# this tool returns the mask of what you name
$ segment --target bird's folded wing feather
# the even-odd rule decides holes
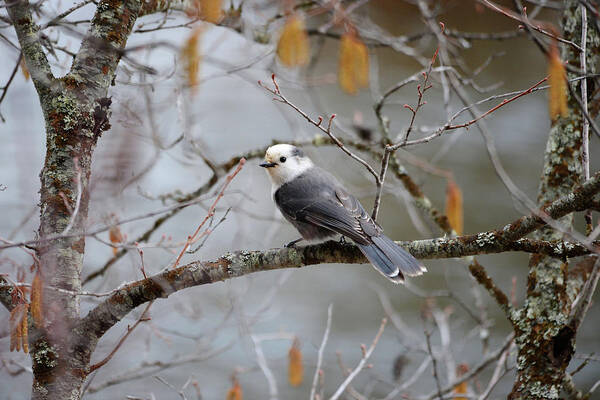
[[[283,201],[278,201],[278,205],[282,212],[293,219],[321,226],[346,236],[358,243],[366,245],[372,243],[370,237],[374,235],[378,236],[382,230],[377,225],[368,215],[360,204],[357,199],[342,189],[338,188],[334,191],[325,191],[316,196],[286,197]]]

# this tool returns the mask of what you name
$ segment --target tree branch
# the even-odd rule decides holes
[[[103,359],[97,363],[90,366],[87,371],[88,374],[100,368],[110,361],[114,355],[122,345],[128,337],[135,329],[141,322],[147,321],[150,319],[147,315],[150,308],[153,302],[149,302],[148,304],[138,319],[133,326],[127,326],[127,332],[122,337],[112,351]]]
[[[592,271],[581,293],[578,302],[573,307],[571,312],[569,325],[576,331],[577,331],[587,312],[591,303],[600,275],[600,258],[597,258]]]
[[[80,332],[88,332],[92,335],[91,340],[96,341],[110,328],[136,307],[146,302],[161,298],[165,298],[177,291],[190,287],[218,282],[256,272],[287,268],[298,268],[304,266],[329,263],[365,263],[366,260],[356,245],[329,241],[324,243],[294,248],[285,248],[260,251],[240,251],[229,253],[214,261],[197,261],[129,284],[116,291],[106,300],[88,313],[79,324]],[[538,216],[534,214],[521,218],[497,230],[453,238],[441,238],[399,243],[418,258],[449,258],[480,254],[498,253],[512,250],[513,242],[544,225],[544,221]],[[544,208],[544,212],[553,219],[559,218],[574,211],[584,210],[595,194],[600,191],[600,173],[596,173],[589,181],[579,187],[572,193],[552,203]],[[561,250],[561,245],[557,244],[556,248]]]
[[[129,0],[118,2],[104,0],[99,3],[88,33],[82,42],[81,47],[74,59],[72,69],[64,79],[67,86],[79,87],[85,81],[85,88],[81,88],[90,94],[89,98],[95,99],[101,97],[110,85],[114,77],[117,66],[141,7],[141,1]]]
[[[142,6],[139,14],[140,16],[149,15],[157,13],[166,12],[170,10],[181,11],[185,11],[196,7],[197,0],[149,0],[147,1],[142,1]]]
[[[41,43],[39,31],[39,27],[33,20],[31,11],[31,7],[28,0],[13,0],[7,2],[7,10],[12,22],[17,35],[23,56],[27,67],[38,93],[42,94],[47,92],[54,79],[52,72]]]
[[[485,287],[489,293],[496,301],[509,321],[513,322],[511,313],[512,311],[512,307],[508,298],[497,286],[476,259],[469,266],[469,270],[478,283]]]

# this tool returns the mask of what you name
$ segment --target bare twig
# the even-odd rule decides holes
[[[176,392],[178,393],[182,400],[187,400],[187,398],[185,395],[184,390],[190,380],[189,379],[181,390],[178,389],[170,383],[165,379],[157,375],[154,378],[168,387],[172,389]]]
[[[391,87],[387,89],[385,93],[379,98],[375,104],[374,108],[376,113],[380,119],[381,111],[387,100],[389,96],[390,96],[408,84],[420,81],[418,80],[431,68],[426,68],[397,83]],[[438,67],[433,69],[429,72],[441,72],[452,69],[449,67]]]
[[[378,212],[381,200],[381,196],[383,191],[383,187],[389,163],[390,157],[392,152],[387,150],[387,147],[382,158],[379,178],[376,181],[376,194],[372,214],[372,219],[376,221],[377,220]]]
[[[231,341],[205,353],[195,354],[187,354],[174,360],[168,361],[161,361],[143,362],[142,365],[122,373],[94,386],[89,387],[88,392],[93,393],[98,392],[108,387],[138,379],[142,379],[166,369],[190,363],[197,363],[211,358],[221,354],[232,347],[234,343]]]
[[[367,362],[374,350],[384,330],[387,323],[387,318],[383,318],[378,331],[371,345],[368,349],[363,345],[360,346],[363,351],[363,356],[358,364],[355,368],[346,378],[329,400],[336,400],[342,395],[346,388],[365,366]]]
[[[310,393],[309,400],[315,400],[316,391],[322,364],[323,360],[323,355],[325,347],[327,343],[330,332],[331,326],[332,314],[332,310],[333,304],[329,304],[327,312],[327,318],[326,327],[321,344],[318,351],[317,363],[313,380]]]
[[[443,399],[442,395],[442,391],[440,379],[438,375],[437,368],[437,361],[434,355],[432,350],[430,336],[431,338],[431,334],[426,328],[424,331],[425,339],[426,337],[427,350],[432,361],[432,372],[434,379],[436,383],[437,391],[437,396],[441,400]]]
[[[450,130],[469,127],[469,126],[474,124],[500,108],[520,98],[533,92],[538,86],[547,81],[548,77],[546,77],[541,80],[529,88],[516,94],[512,97],[504,100],[484,113],[462,124],[452,124],[449,122],[430,135],[422,138],[404,142],[397,143],[396,145],[390,146],[392,150],[403,147],[419,144],[426,143]],[[452,121],[458,113],[449,120]],[[459,113],[463,111],[462,109]]]
[[[254,345],[254,349],[256,354],[257,362],[261,370],[266,377],[269,389],[269,396],[270,400],[277,400],[278,394],[277,386],[275,377],[273,373],[269,367],[264,354],[261,344],[261,340],[254,335],[251,335],[252,340]]]
[[[581,89],[582,111],[584,115],[582,119],[582,137],[581,160],[583,168],[584,180],[588,180],[590,176],[589,153],[589,132],[590,124],[588,120],[585,116],[588,112],[587,78],[581,81]],[[587,73],[587,56],[586,52],[587,42],[587,8],[582,4],[580,5],[581,15],[581,46],[582,50],[580,54],[580,61],[582,73],[585,77]],[[587,234],[592,230],[592,213],[590,209],[585,214]]]
[[[560,37],[544,29],[540,25],[536,25],[536,22],[529,20],[526,16],[522,16],[518,15],[511,11],[488,0],[478,0],[478,2],[493,10],[521,23],[542,34],[552,38],[562,43],[568,44],[579,51],[582,51],[582,48],[573,42]]]
[[[584,318],[588,310],[600,276],[600,257],[596,257],[596,261],[591,273],[584,286],[580,294],[578,299],[574,305],[571,313],[569,326],[576,332]]]
[[[414,122],[417,114],[421,107],[427,103],[423,99],[425,92],[430,89],[432,85],[429,81],[430,75],[437,58],[439,51],[439,45],[431,59],[428,69],[423,73],[423,83],[417,86],[418,97],[417,100],[417,104],[413,107],[407,104],[404,105],[404,107],[410,110],[412,114],[409,124],[403,139],[401,143],[406,143],[411,132],[413,128]]]
[[[449,383],[439,391],[437,391],[426,397],[426,400],[433,400],[453,390],[458,385],[471,379],[481,373],[490,364],[498,359],[509,347],[513,341],[513,334],[511,334],[502,345],[495,351],[491,353],[483,360],[471,370],[454,381]]]
[[[275,96],[274,100],[278,101],[291,107],[309,122],[331,138],[339,148],[356,161],[363,165],[374,177],[377,183],[379,180],[379,175],[368,163],[358,156],[350,151],[333,133],[331,129],[332,123],[336,115],[332,114],[328,121],[327,127],[322,126],[323,117],[319,116],[318,120],[314,120],[298,107],[287,99],[281,92],[278,83],[277,85],[275,74],[272,74],[272,80],[274,87],[270,88],[262,83],[261,81],[257,81],[260,86]]]
[[[513,322],[512,317],[512,307],[508,298],[497,286],[488,275],[483,267],[474,259],[469,266],[469,270],[478,283],[485,287],[490,295],[496,300],[496,302],[502,310],[509,321]]]
[[[412,376],[408,379],[401,385],[400,385],[390,392],[383,400],[391,400],[395,398],[401,392],[409,388],[412,384],[416,382],[421,375],[422,375],[429,365],[431,361],[431,357],[427,356],[423,361]]]
[[[347,377],[351,371],[350,369],[345,366],[342,359],[342,355],[340,351],[336,351],[336,355],[338,363],[338,365],[344,377]],[[348,393],[353,399],[358,400],[369,400],[365,396],[360,393],[350,384],[349,384],[347,388]]]
[[[183,248],[171,268],[176,268],[189,246],[196,241],[198,233],[199,233],[205,223],[209,219],[214,215],[216,207],[218,203],[223,196],[226,189],[234,178],[241,171],[246,161],[243,157],[238,163],[238,165],[234,172],[226,177],[226,180],[221,190],[215,199],[203,221],[200,224],[193,234],[189,236]]]
[[[140,323],[147,321],[150,319],[147,314],[154,301],[150,301],[138,319],[132,327],[127,326],[127,331],[123,337],[119,341],[115,347],[104,359],[97,363],[92,365],[87,369],[86,373],[89,374],[103,366],[110,361],[110,360],[119,349],[128,337],[135,329]]]
[[[6,84],[2,87],[0,87],[0,91],[1,89],[3,91],[1,96],[0,97],[0,105],[4,99],[13,80],[16,75],[17,72],[22,61],[22,52],[20,52],[14,67],[12,71]],[[0,121],[5,122],[4,118],[3,118],[1,112],[0,115]]]
[[[51,19],[51,20],[40,26],[40,30],[44,30],[48,27],[57,25],[61,23],[61,20],[73,12],[91,3],[95,2],[95,0],[84,0],[68,9]]]
[[[491,393],[494,388],[507,371],[506,370],[505,365],[508,357],[511,351],[515,347],[514,342],[512,342],[510,346],[503,352],[497,362],[493,373],[484,392],[479,396],[477,400],[485,400]]]

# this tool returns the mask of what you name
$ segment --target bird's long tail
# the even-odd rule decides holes
[[[427,271],[425,267],[416,259],[410,254],[385,235],[381,235],[377,237],[370,237],[373,243],[368,245],[357,244],[366,257],[379,272],[395,283],[404,283],[404,276],[417,276]]]

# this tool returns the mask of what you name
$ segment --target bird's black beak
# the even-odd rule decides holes
[[[274,163],[264,162],[259,165],[264,168],[269,168],[273,167],[277,165],[277,163]]]

